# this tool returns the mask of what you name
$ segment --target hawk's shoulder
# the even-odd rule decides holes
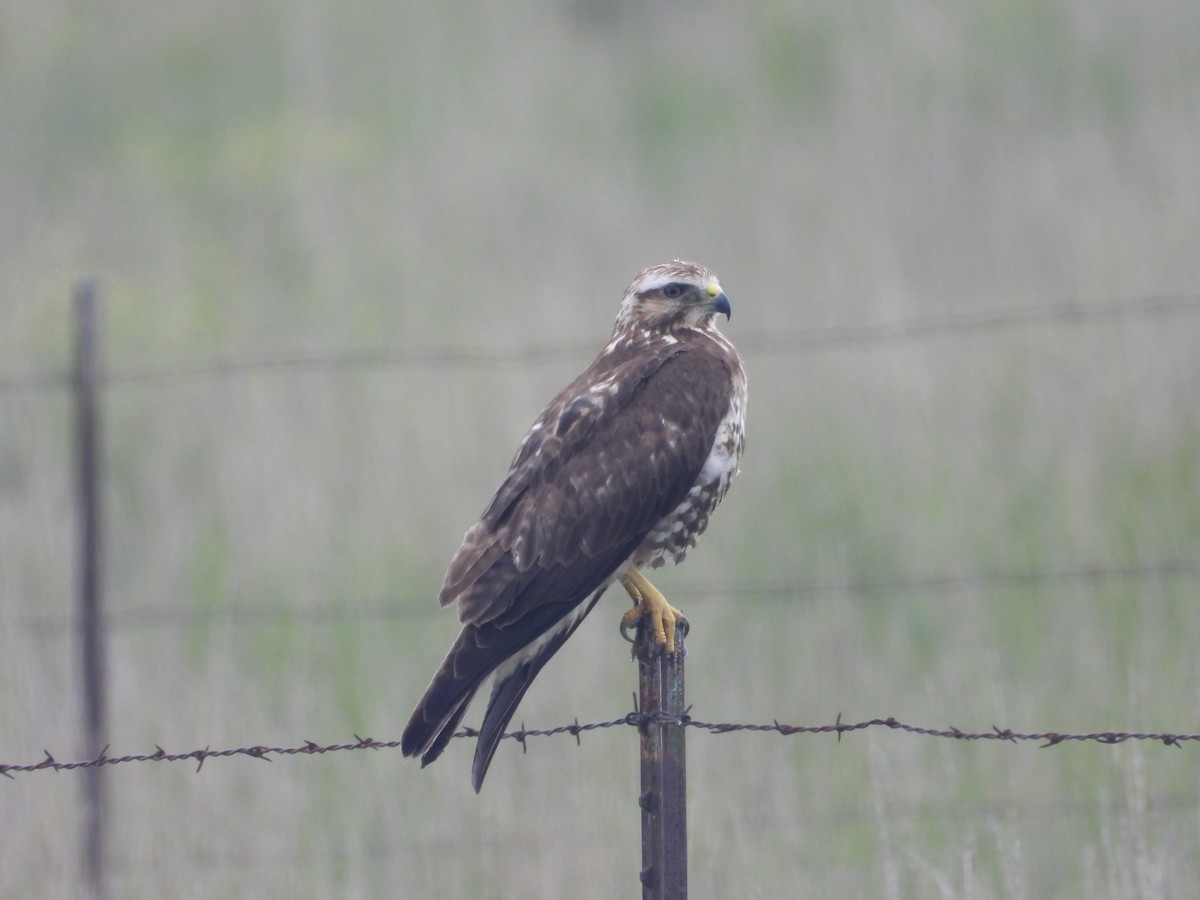
[[[534,481],[554,478],[564,460],[597,436],[601,435],[653,378],[667,361],[686,351],[689,345],[675,338],[649,332],[615,337],[591,365],[552,399],[527,432],[496,495],[481,518],[485,521],[498,522],[514,499]]]

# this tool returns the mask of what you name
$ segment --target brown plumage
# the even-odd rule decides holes
[[[611,340],[590,366],[551,401],[526,435],[503,482],[449,564],[438,601],[444,606],[457,603],[462,629],[412,715],[402,736],[402,752],[430,764],[444,750],[481,683],[496,674],[475,754],[472,783],[478,792],[503,731],[535,676],[572,633],[613,581],[642,567],[682,561],[727,489],[742,451],[746,377],[735,349],[714,326],[716,313],[730,314],[730,306],[714,274],[700,265],[676,260],[643,270],[625,292]]]

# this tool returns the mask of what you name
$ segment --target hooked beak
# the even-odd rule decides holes
[[[708,306],[716,313],[723,313],[728,321],[731,317],[731,306],[726,294],[722,291],[709,300]]]

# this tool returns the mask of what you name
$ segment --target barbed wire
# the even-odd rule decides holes
[[[790,601],[803,597],[889,592],[911,594],[917,592],[939,595],[989,588],[1067,585],[1200,578],[1200,560],[1170,559],[1131,565],[1081,564],[1049,569],[999,569],[976,572],[943,572],[886,575],[879,578],[821,582],[782,581],[753,584],[716,585],[708,584],[681,585],[675,593],[697,600],[728,598],[767,603]],[[366,600],[333,600],[301,606],[249,605],[231,601],[219,606],[189,608],[164,603],[108,610],[101,616],[106,626],[113,628],[204,626],[217,622],[287,623],[402,619],[440,616],[444,612],[427,598],[397,597]],[[37,631],[64,632],[79,629],[78,620],[62,615],[0,617],[0,625]]]
[[[516,740],[525,751],[527,739],[571,735],[579,746],[585,732],[626,726],[642,729],[655,725],[672,725],[692,728],[713,734],[726,734],[739,732],[774,733],[784,736],[801,735],[836,734],[839,743],[843,734],[873,728],[885,728],[927,737],[967,741],[992,741],[1009,743],[1036,742],[1046,749],[1069,742],[1092,742],[1111,745],[1132,741],[1160,743],[1166,746],[1181,747],[1183,742],[1200,742],[1200,734],[1183,733],[1106,731],[1089,733],[1047,732],[1019,732],[995,726],[983,732],[967,732],[956,727],[936,728],[909,724],[892,717],[871,719],[853,723],[843,723],[840,713],[834,723],[814,726],[785,724],[775,720],[768,724],[708,722],[695,719],[688,713],[678,716],[661,712],[643,713],[634,711],[616,719],[580,724],[577,719],[573,723],[540,729],[521,729],[503,734],[503,739]],[[58,772],[134,763],[196,761],[198,773],[208,759],[242,756],[271,762],[276,756],[317,755],[343,751],[396,749],[401,745],[399,740],[380,741],[355,735],[355,741],[322,745],[309,740],[300,745],[285,747],[259,745],[229,749],[214,750],[209,747],[171,754],[156,744],[154,753],[109,756],[107,745],[95,758],[61,763],[48,750],[44,750],[45,758],[37,763],[0,763],[0,775],[13,779],[14,775],[50,770]],[[464,728],[454,734],[455,739],[477,737],[479,732],[472,728]]]
[[[927,314],[889,322],[831,326],[790,331],[764,331],[739,333],[736,343],[743,352],[773,355],[959,335],[981,334],[1056,323],[1082,324],[1121,319],[1200,313],[1200,295],[1175,295],[1161,294],[1132,299],[1091,302],[1076,301],[960,313]],[[595,350],[595,342],[573,341],[506,348],[469,347],[383,348],[336,352],[274,352],[222,357],[171,364],[134,366],[105,372],[101,380],[108,385],[134,385],[270,371],[306,372],[405,367],[456,368],[518,366],[523,368],[582,357]],[[71,384],[71,376],[63,371],[0,376],[0,393],[61,388]]]

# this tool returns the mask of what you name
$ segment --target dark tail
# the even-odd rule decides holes
[[[597,602],[601,592],[597,592],[589,601],[586,608],[566,627],[548,637],[538,649],[520,661],[512,671],[497,679],[493,687],[478,739],[472,769],[472,783],[477,793],[481,790],[482,784],[500,741],[523,696],[541,669],[575,631]]]
[[[401,736],[401,750],[405,756],[421,756],[422,766],[430,764],[442,753],[461,721],[474,695],[482,683],[503,660],[503,656],[488,652],[481,645],[479,629],[468,624],[462,630],[443,661],[411,716]]]
[[[567,623],[560,624],[576,604],[547,604],[525,619],[520,625],[488,623],[464,626],[414,711],[401,736],[401,749],[405,756],[420,756],[423,767],[433,762],[443,751],[453,736],[478,688],[499,667],[506,669],[494,685],[481,728],[473,764],[472,781],[475,791],[479,791],[498,744],[521,699],[540,670],[576,629],[597,602],[602,591],[598,591],[586,601],[586,608]],[[526,649],[540,639],[541,643],[531,652]]]
[[[513,671],[502,679],[498,677],[493,687],[476,746],[472,770],[472,783],[477,794],[481,789],[483,781],[506,727],[515,713],[520,701],[540,670],[563,644],[574,628],[572,627],[553,637],[534,654],[519,663]]]
[[[442,753],[456,731],[470,704],[478,687],[476,684],[456,705],[450,709],[440,721],[428,722],[424,719],[425,713],[420,706],[407,725],[401,739],[402,752],[406,756],[414,756],[420,753],[422,767],[429,765]]]

